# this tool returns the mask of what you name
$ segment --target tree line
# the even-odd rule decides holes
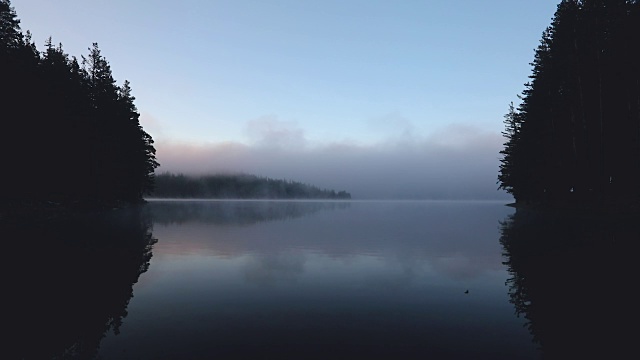
[[[277,199],[350,199],[351,195],[345,191],[326,190],[310,185],[294,181],[274,179],[252,175],[229,175],[225,174],[194,176],[165,172],[155,176],[155,189],[151,196],[161,198],[196,198]]]
[[[23,34],[16,13],[9,0],[0,0],[0,85],[2,89],[0,100],[0,154],[3,170],[0,201],[42,201],[69,204],[83,203],[109,205],[142,201],[144,195],[153,189],[154,171],[157,165],[152,137],[141,127],[130,84],[127,80],[121,85],[116,84],[109,64],[96,43],[91,46],[87,55],[79,59],[64,52],[62,44],[55,45],[49,37],[43,51],[38,51],[28,31]]]
[[[640,204],[640,76],[640,0],[562,0],[558,6],[551,24],[544,32],[531,64],[533,69],[518,106],[511,105],[505,117],[504,144],[498,178],[499,187],[513,195],[517,203],[524,203],[597,207],[632,207]]]

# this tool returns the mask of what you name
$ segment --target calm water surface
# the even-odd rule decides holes
[[[13,223],[0,223],[6,269],[3,289],[5,304],[3,359],[310,359],[517,359],[616,358],[635,349],[635,336],[628,329],[636,301],[632,289],[636,281],[635,245],[640,238],[640,221],[635,217],[590,217],[532,213],[489,202],[152,201],[142,208]]]
[[[499,221],[514,211],[502,203],[434,202],[180,202],[151,202],[149,206],[153,221],[153,237],[157,239],[148,271],[141,275],[128,306],[128,314],[118,335],[110,334],[101,342],[99,356],[104,359],[141,358],[255,357],[264,358],[353,358],[357,356],[379,358],[416,358],[431,355],[452,358],[535,359],[535,347],[522,319],[515,316],[505,283],[509,275],[505,266],[500,243]]]

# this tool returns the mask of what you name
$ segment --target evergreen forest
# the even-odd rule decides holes
[[[640,202],[640,48],[640,0],[562,0],[558,6],[550,26],[544,31],[532,63],[532,72],[517,106],[511,105],[505,117],[504,144],[498,178],[499,187],[513,195],[517,203],[588,208],[636,208]]]
[[[326,190],[310,185],[293,181],[272,179],[253,175],[230,175],[220,174],[216,175],[188,176],[181,174],[167,173],[156,174],[155,181],[155,189],[151,196],[161,198],[203,198],[226,199],[350,199],[351,195],[345,191]]]
[[[152,137],[141,127],[130,84],[126,81],[120,85],[116,84],[109,64],[96,43],[91,46],[87,55],[78,59],[65,53],[61,44],[55,46],[51,39],[46,40],[44,51],[38,51],[29,32],[22,33],[20,22],[9,0],[0,0],[0,103],[0,120],[2,127],[0,134],[0,153],[3,170],[0,200],[5,204],[30,202],[68,205],[111,206],[142,201],[144,194],[153,190],[154,170],[157,166]]]

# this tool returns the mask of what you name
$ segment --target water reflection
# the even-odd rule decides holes
[[[424,260],[434,270],[462,280],[473,278],[485,272],[502,269],[499,247],[495,242],[497,236],[496,221],[512,211],[501,204],[492,203],[362,202],[241,202],[229,201],[207,202],[158,202],[148,204],[155,223],[155,233],[159,237],[161,253],[208,255],[229,258],[246,255],[274,257],[307,250],[347,261],[360,256],[373,256],[402,264],[406,277],[416,268],[424,267]]]
[[[508,282],[510,299],[517,314],[525,318],[529,329],[545,358],[552,359],[583,358],[623,358],[634,352],[635,340],[632,336],[634,324],[629,323],[631,314],[635,309],[635,257],[636,252],[632,249],[640,238],[640,223],[638,217],[627,217],[545,214],[529,211],[519,210],[502,222],[500,238],[510,275]]]
[[[59,358],[90,359],[96,355],[102,338],[109,332],[118,333],[127,314],[127,306],[133,295],[133,287],[141,274],[148,270],[152,247],[155,241],[152,236],[149,216],[142,209],[128,209],[104,214],[89,214],[46,221],[34,221],[27,226],[18,224],[0,224],[0,236],[3,240],[3,260],[7,270],[3,286],[4,324],[3,359],[46,359]]]
[[[187,222],[197,222],[221,225],[250,225],[255,223],[298,218],[316,213],[322,210],[329,210],[344,209],[350,207],[350,202],[333,201],[219,201],[177,200],[173,201],[163,200],[151,201],[154,221],[161,224],[181,224]]]
[[[149,208],[154,217],[154,234],[158,239],[150,269],[137,284],[129,315],[120,336],[108,336],[103,340],[99,354],[102,359],[213,358],[237,359],[252,358],[300,359],[317,358],[421,359],[426,357],[449,358],[533,359],[536,354],[522,320],[515,317],[504,286],[507,274],[503,265],[496,223],[513,210],[496,203],[369,202],[333,203],[309,202],[152,202]]]
[[[274,255],[256,256],[249,260],[244,266],[244,274],[247,281],[259,284],[275,284],[280,282],[295,281],[296,277],[304,273],[306,260],[304,256],[292,256],[281,254],[272,254]]]

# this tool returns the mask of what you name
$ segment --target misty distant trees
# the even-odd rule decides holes
[[[109,64],[94,42],[88,54],[79,60],[66,54],[61,45],[54,45],[51,39],[47,40],[44,51],[38,52],[29,33],[22,34],[15,11],[8,0],[0,0],[0,110],[0,154],[3,172],[0,200],[26,200],[77,203],[109,204],[141,201],[143,195],[153,188],[154,170],[157,166],[152,138],[141,127],[130,85],[127,80],[120,86],[116,85]]]
[[[559,4],[551,25],[544,32],[532,63],[533,71],[521,97],[522,102],[518,107],[511,106],[505,118],[505,142],[498,178],[499,187],[512,194],[518,203],[565,204],[602,207],[619,206],[627,207],[639,204],[640,192],[640,0],[563,0]]]
[[[251,175],[221,175],[187,176],[182,174],[162,173],[155,176],[156,187],[151,196],[162,198],[212,198],[263,199],[350,199],[351,195],[345,191],[326,190],[298,182],[273,179]]]

